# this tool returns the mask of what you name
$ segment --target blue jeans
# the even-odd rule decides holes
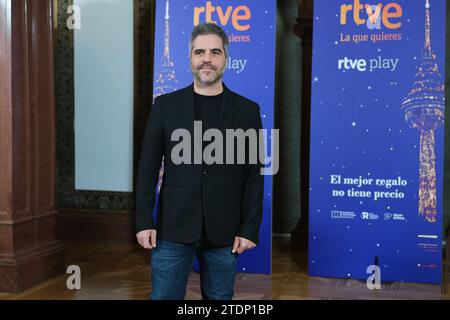
[[[180,300],[185,299],[187,283],[189,275],[192,270],[196,255],[199,260],[202,297],[206,300],[231,300],[234,293],[234,285],[236,272],[237,254],[232,254],[232,247],[205,247],[198,244],[185,244],[162,240],[158,240],[156,248],[152,249],[151,254],[151,266],[152,270],[151,275],[152,287],[151,300]]]

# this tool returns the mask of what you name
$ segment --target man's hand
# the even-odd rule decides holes
[[[156,237],[157,231],[154,229],[149,229],[147,230],[143,230],[136,234],[136,235],[138,242],[142,247],[146,249],[150,249],[150,250],[156,247]]]
[[[232,253],[238,252],[236,253],[240,254],[245,251],[245,250],[254,248],[256,245],[256,244],[249,240],[242,237],[240,237],[236,236],[234,242]]]

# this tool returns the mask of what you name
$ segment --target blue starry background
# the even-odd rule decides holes
[[[315,276],[350,278],[365,280],[371,275],[366,272],[367,267],[377,262],[381,270],[381,281],[441,283],[441,270],[443,155],[443,127],[436,130],[437,221],[432,225],[418,215],[419,142],[419,131],[408,127],[400,106],[413,84],[416,65],[424,45],[425,31],[425,0],[412,1],[375,1],[384,5],[391,2],[397,2],[403,9],[403,17],[391,21],[403,23],[399,29],[389,30],[382,25],[381,30],[369,30],[365,24],[358,27],[353,21],[352,11],[348,13],[348,23],[344,27],[340,23],[340,7],[344,4],[354,4],[349,0],[315,0],[314,16],[310,178],[310,209],[309,274]],[[332,190],[346,190],[352,186],[330,184],[330,175],[339,175],[351,178],[400,178],[408,180],[406,186],[387,189],[373,185],[354,189],[368,191],[393,191],[397,189],[405,195],[403,199],[384,199],[340,197],[332,197]],[[437,54],[439,71],[444,77],[445,45],[445,0],[430,0],[431,40],[433,51]],[[372,72],[344,71],[338,69],[338,60],[347,57],[351,59],[369,59],[379,57],[400,59],[396,71],[378,70]],[[401,33],[402,41],[365,42],[357,44],[340,41],[340,34],[370,34],[381,33]],[[331,216],[332,211],[354,212],[354,219],[336,219]],[[404,220],[385,220],[385,214],[403,214]],[[362,211],[374,213],[380,217],[369,220],[362,219]],[[423,250],[418,243],[430,244],[434,249]],[[437,235],[436,239],[421,239],[418,235]],[[367,18],[366,12],[362,10],[359,16]]]
[[[226,69],[223,82],[232,90],[258,103],[260,107],[263,128],[269,130],[274,128],[274,96],[275,62],[276,4],[276,0],[211,0],[213,7],[221,6],[224,13],[229,5],[234,8],[244,4],[251,10],[251,17],[250,21],[240,20],[241,25],[250,24],[250,29],[246,31],[238,31],[233,28],[231,21],[232,14],[227,25],[221,25],[217,13],[213,13],[212,17],[225,31],[229,35],[248,35],[252,38],[250,42],[230,42],[229,54],[232,59],[243,59],[247,60],[245,68],[242,72],[234,69]],[[170,53],[175,66],[178,89],[184,88],[194,82],[189,63],[189,38],[193,27],[194,7],[206,6],[206,0],[170,0]],[[238,271],[243,272],[267,274],[271,272],[272,201],[272,176],[265,176],[264,187],[263,219],[260,231],[260,243],[256,248],[244,252],[238,260]],[[156,0],[155,22],[155,34],[154,67],[155,71],[162,60],[164,44],[164,32],[165,0]],[[200,23],[206,22],[204,12],[200,17]],[[266,150],[270,150],[270,133],[269,136],[269,145]]]

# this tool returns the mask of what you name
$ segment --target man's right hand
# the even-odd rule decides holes
[[[156,247],[156,237],[157,231],[154,229],[149,229],[147,230],[143,230],[136,234],[137,239],[139,244],[144,248],[150,250]]]

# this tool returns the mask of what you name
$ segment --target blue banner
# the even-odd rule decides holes
[[[274,121],[274,104],[276,0],[217,0],[213,1],[189,0],[156,0],[155,29],[154,74],[154,97],[186,87],[193,82],[193,76],[190,70],[189,59],[189,38],[194,25],[207,22],[214,22],[223,28],[228,35],[230,44],[226,71],[224,77],[224,83],[232,90],[260,104],[263,128],[268,130],[273,129]],[[246,251],[238,260],[238,272],[271,273],[271,265],[272,176],[265,176],[264,187],[263,220],[260,231],[260,244],[256,248]]]
[[[368,279],[376,269],[382,281],[422,282],[439,284],[442,280],[442,232],[443,210],[442,201],[443,171],[445,24],[446,2],[442,0],[381,0],[371,3],[367,0],[314,0],[314,23],[311,120],[309,275],[342,278]]]

